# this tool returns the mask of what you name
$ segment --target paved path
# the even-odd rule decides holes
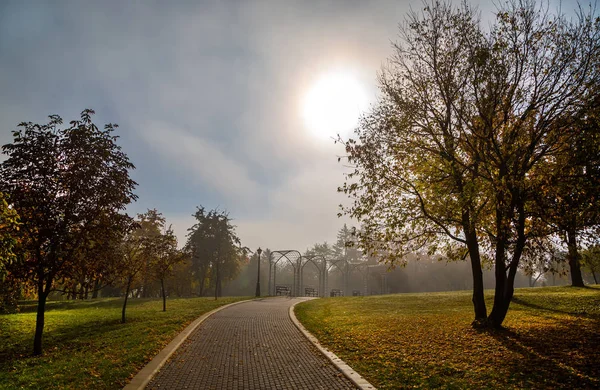
[[[220,311],[206,319],[190,337],[186,340],[149,384],[146,389],[295,389],[354,389],[353,384],[340,373],[300,332],[291,321],[288,314],[289,307],[300,300],[282,297],[251,301],[233,306]]]

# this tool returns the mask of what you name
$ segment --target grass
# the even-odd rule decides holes
[[[0,389],[119,389],[182,330],[197,317],[215,308],[244,298],[234,297],[215,300],[211,298],[171,299],[167,301],[167,311],[162,313],[162,301],[157,299],[134,299],[127,302],[127,324],[120,324],[122,299],[105,299],[85,301],[48,302],[43,342],[44,352],[42,356],[32,357],[36,307],[34,303],[25,304],[20,314],[0,315]]]
[[[379,389],[428,388],[467,389],[492,389],[600,388],[600,285],[586,288],[559,287],[555,288],[518,289],[504,324],[507,329],[498,331],[478,331],[469,327],[474,315],[469,292],[456,292],[337,298],[308,301],[296,306],[296,315],[309,331],[313,333],[325,347],[331,350]],[[492,293],[486,294],[489,311],[492,303]]]

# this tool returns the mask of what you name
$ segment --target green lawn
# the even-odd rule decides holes
[[[307,301],[296,306],[296,315],[306,328],[316,336],[325,347],[331,350],[379,389],[423,388],[488,389],[501,388],[600,388],[600,286],[585,288],[560,287],[554,288],[518,289],[505,322],[506,331],[476,331],[469,326],[474,316],[469,292],[458,292],[336,298]],[[490,291],[486,296],[490,311],[492,295]]]
[[[245,298],[235,297],[216,300],[212,298],[168,299],[166,312],[162,312],[162,301],[157,299],[134,299],[128,301],[127,324],[120,324],[122,299],[105,299],[86,301],[48,302],[43,343],[45,353],[39,357],[31,357],[35,324],[35,304],[22,306],[22,314],[0,315],[0,389],[121,389],[133,375],[159,352],[173,338],[198,316],[215,308]]]

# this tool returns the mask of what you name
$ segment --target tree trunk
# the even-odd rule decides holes
[[[99,291],[99,285],[100,283],[98,278],[97,277],[94,281],[94,287],[92,295],[92,299],[97,299]]]
[[[599,284],[598,283],[596,275],[595,271],[592,267],[591,271],[595,284]]]
[[[45,319],[45,308],[46,302],[50,289],[50,281],[47,285],[46,291],[44,291],[44,282],[43,277],[40,277],[38,281],[38,301],[36,322],[36,326],[34,340],[34,350],[33,354],[37,356],[42,354],[42,341],[43,331]]]
[[[217,300],[219,296],[220,278],[219,262],[217,262],[216,268],[215,287],[215,300]]]
[[[131,278],[130,278],[127,283],[126,292],[122,309],[122,314],[121,323],[123,323],[123,325],[126,321],[126,307],[128,299],[128,297],[130,289],[131,282]]]
[[[501,325],[506,315],[510,301],[506,301],[507,282],[506,265],[506,244],[508,240],[508,232],[504,222],[508,219],[504,210],[507,206],[504,201],[504,194],[500,191],[497,196],[497,202],[495,214],[495,224],[497,235],[496,239],[494,260],[495,266],[495,287],[493,307],[487,320],[487,325],[496,328],[501,328]]]
[[[583,276],[582,278],[581,268],[579,260],[579,255],[577,245],[577,240],[576,233],[575,229],[569,229],[567,232],[567,236],[568,252],[567,256],[570,269],[571,280],[572,286],[577,287],[584,287]]]
[[[161,283],[161,286],[163,302],[163,312],[167,311],[166,310],[166,294],[164,284],[164,278],[162,278],[160,279]]]
[[[474,320],[473,325],[477,325],[483,323],[487,316],[487,310],[484,295],[483,275],[479,250],[476,233],[471,231],[466,234],[467,241],[467,245],[469,252],[473,281],[473,291],[472,300],[474,307],[475,320]]]
[[[201,271],[199,280],[200,284],[199,289],[199,295],[201,298],[204,294],[204,290],[206,277],[206,270],[204,267]]]
[[[519,262],[525,246],[526,241],[525,230],[525,212],[523,203],[517,201],[517,213],[518,219],[517,228],[517,241],[514,249],[512,258],[508,266],[506,264],[506,245],[508,242],[509,233],[508,229],[504,228],[505,222],[511,220],[510,216],[503,213],[501,209],[497,209],[496,224],[499,233],[497,237],[495,257],[495,270],[496,284],[494,300],[494,305],[488,319],[489,326],[496,328],[502,328],[502,324],[506,316],[514,294],[514,284]],[[515,192],[511,198],[518,199],[519,193]],[[506,272],[508,269],[508,276]]]

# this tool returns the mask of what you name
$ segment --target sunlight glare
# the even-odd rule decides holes
[[[357,124],[360,113],[366,109],[368,102],[364,88],[355,77],[347,73],[336,72],[324,75],[315,82],[304,97],[303,112],[303,117],[306,127],[314,137],[321,139],[329,139],[334,138],[339,134],[343,136],[349,135]]]

